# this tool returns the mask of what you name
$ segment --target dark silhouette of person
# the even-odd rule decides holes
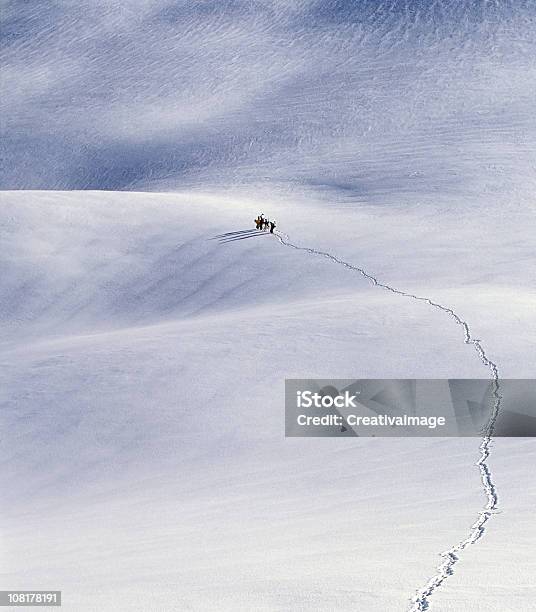
[[[275,221],[271,221],[269,222],[270,228],[270,233],[274,234],[274,230],[276,226],[276,222]]]

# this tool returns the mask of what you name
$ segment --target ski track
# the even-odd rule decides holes
[[[473,346],[483,364],[490,370],[493,382],[493,392],[494,402],[490,417],[483,431],[483,437],[479,447],[480,455],[476,464],[479,469],[483,488],[486,498],[486,504],[479,514],[478,518],[471,527],[468,536],[463,539],[449,549],[439,554],[443,560],[437,567],[436,573],[422,588],[418,589],[415,595],[411,600],[411,606],[407,612],[423,612],[429,609],[431,596],[454,571],[454,566],[459,559],[459,554],[468,546],[477,542],[484,534],[486,525],[498,508],[498,495],[488,463],[492,444],[492,437],[495,425],[500,409],[501,402],[499,374],[497,365],[491,360],[487,356],[480,340],[473,337],[468,323],[464,320],[452,309],[428,298],[409,293],[395,288],[383,283],[360,267],[348,263],[329,253],[311,248],[298,246],[290,242],[288,236],[277,231],[275,234],[280,243],[284,246],[326,258],[351,270],[358,272],[376,286],[398,295],[426,303],[448,314],[458,325],[462,326],[464,333],[464,342]]]

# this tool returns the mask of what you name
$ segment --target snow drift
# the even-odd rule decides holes
[[[4,577],[14,589],[36,584],[61,585],[67,610],[147,608],[215,609],[308,607],[312,609],[404,609],[414,588],[424,583],[436,563],[436,553],[451,546],[468,529],[483,501],[476,468],[476,440],[283,440],[283,382],[284,377],[422,376],[485,376],[485,371],[450,321],[432,308],[376,290],[362,277],[322,259],[285,249],[269,234],[221,243],[218,235],[246,229],[258,210],[257,202],[196,195],[16,192],[3,195],[4,269],[2,289],[2,429],[10,434],[3,447],[3,506],[5,551]],[[474,609],[503,609],[513,593],[497,585],[516,584],[519,558],[528,558],[529,542],[516,526],[530,507],[531,488],[518,488],[534,457],[534,444],[497,441],[496,477],[512,510],[479,546],[494,548],[490,555],[469,551],[464,557],[464,571],[458,571],[435,597],[474,603]],[[473,574],[482,586],[467,595],[465,577]],[[501,566],[501,582],[493,582],[494,570]]]
[[[2,425],[2,579],[7,588],[60,588],[66,610],[266,609],[405,610],[413,594],[433,576],[441,553],[466,536],[483,504],[476,440],[283,440],[283,379],[289,377],[474,377],[490,375],[446,313],[371,285],[363,276],[309,252],[286,249],[272,236],[246,234],[259,211],[273,217],[294,244],[325,251],[366,270],[387,285],[439,301],[461,313],[504,377],[532,377],[535,371],[534,258],[536,164],[534,3],[528,0],[334,2],[188,2],[165,0],[78,3],[8,0],[2,3],[1,189],[0,204],[0,398]],[[438,610],[524,610],[533,600],[534,442],[500,439],[493,445],[492,466],[502,508],[478,546],[466,548],[456,570],[430,600]]]

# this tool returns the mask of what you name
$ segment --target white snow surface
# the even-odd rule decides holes
[[[293,244],[330,254],[369,273],[385,285],[451,307],[468,325],[504,378],[534,378],[536,371],[536,236],[535,5],[532,0],[211,1],[153,0],[76,2],[0,1],[2,70],[0,74],[0,249],[1,587],[8,589],[61,589],[66,612],[137,610],[341,610],[385,612],[410,610],[412,597],[436,574],[441,554],[467,537],[486,501],[478,471],[478,439],[284,439],[284,378],[489,377],[489,372],[452,317],[428,304],[376,287],[362,275],[322,256],[285,247],[275,236],[251,233],[253,218],[264,211]],[[429,611],[509,612],[530,610],[536,600],[534,440],[495,439],[489,464],[500,502],[481,539],[462,552],[451,576],[428,598]]]
[[[249,229],[260,202],[214,195],[89,192],[17,192],[2,193],[3,274],[0,396],[4,437],[2,456],[3,582],[11,588],[62,588],[66,610],[264,610],[407,610],[411,596],[433,575],[439,553],[464,538],[485,502],[477,468],[478,439],[284,439],[283,380],[289,377],[482,377],[490,375],[455,323],[433,308],[374,287],[364,277],[323,258],[286,248],[269,233],[223,243],[215,236]],[[481,231],[470,240],[476,254],[463,256],[454,245],[467,241],[461,229],[448,250],[438,249],[447,234],[428,228],[420,212],[359,210],[348,213],[275,200],[261,203],[280,217],[296,243],[328,249],[402,287],[417,288],[417,267],[423,292],[455,305],[479,332],[490,353],[506,372],[528,377],[534,368],[530,350],[535,341],[531,288],[495,272],[485,286],[496,301],[482,299],[480,274],[496,268],[477,254],[492,237]],[[463,554],[453,576],[433,595],[431,610],[525,610],[534,597],[533,519],[535,443],[529,439],[495,440],[491,462],[503,512],[494,516],[484,538]],[[382,228],[384,248],[373,248],[374,229]],[[422,235],[410,248],[406,236],[411,227]],[[493,239],[510,240],[503,231]]]

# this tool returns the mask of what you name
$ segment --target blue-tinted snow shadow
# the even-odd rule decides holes
[[[249,230],[240,230],[232,232],[227,232],[213,237],[209,240],[216,240],[220,243],[224,243],[237,241],[252,238],[256,238],[268,235],[271,233],[267,230],[247,229]]]

